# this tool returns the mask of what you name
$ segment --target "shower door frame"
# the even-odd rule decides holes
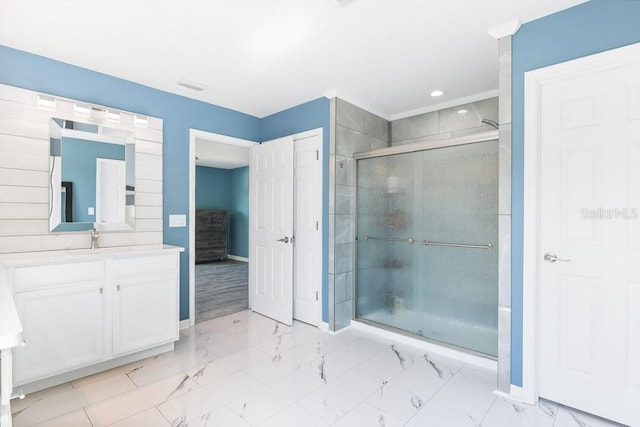
[[[354,153],[353,157],[355,162],[354,169],[355,188],[358,189],[358,160],[369,159],[429,150],[459,146],[492,141],[496,141],[499,145],[499,134],[498,130],[493,130],[457,137],[436,137],[430,140],[416,143],[382,148],[365,152]],[[484,358],[493,360],[497,360],[497,357],[466,348],[440,341],[430,339],[426,337],[415,335],[410,332],[391,326],[381,324],[363,319],[356,319],[356,313],[358,278],[358,270],[354,264],[353,275],[353,289],[352,310],[353,316],[352,320],[358,320],[368,324],[373,323],[379,325],[385,329],[402,332],[405,335],[413,337],[445,347],[461,351]],[[356,243],[354,246],[354,263],[356,263],[358,258],[357,229],[358,231],[358,215],[357,196],[354,201]],[[499,234],[495,250],[499,250],[500,240]],[[500,257],[498,257],[498,263],[497,268],[500,269]],[[498,221],[499,211],[496,215],[496,221]],[[500,337],[498,337],[498,346],[500,346]],[[498,178],[498,187],[501,181]],[[498,308],[496,309],[496,315],[498,315]],[[496,301],[497,307],[499,307],[498,301]]]

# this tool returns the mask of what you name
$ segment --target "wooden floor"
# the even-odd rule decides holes
[[[196,323],[238,312],[248,308],[248,263],[234,260],[226,260],[196,265],[195,303],[196,315]]]

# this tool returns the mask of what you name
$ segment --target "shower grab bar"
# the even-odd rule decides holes
[[[470,244],[445,243],[441,242],[433,242],[428,240],[424,240],[419,243],[425,246],[434,246],[457,247],[463,248],[484,249],[490,249],[494,246],[491,243],[478,245]]]
[[[365,235],[364,237],[363,235],[363,240],[373,240],[392,241],[403,242],[407,243],[412,244],[416,241],[415,240],[411,238],[407,239],[396,238],[376,237]]]

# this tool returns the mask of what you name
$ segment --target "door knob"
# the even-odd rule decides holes
[[[289,242],[289,238],[285,236],[284,238],[278,239],[277,240],[277,241],[287,243]]]
[[[544,260],[551,263],[555,263],[557,261],[564,262],[568,262],[571,260],[569,259],[562,259],[558,258],[556,254],[549,252],[545,254],[543,258]]]

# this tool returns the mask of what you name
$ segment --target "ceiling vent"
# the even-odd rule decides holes
[[[207,86],[208,85],[202,83],[186,79],[182,79],[177,82],[178,86],[179,85],[186,88],[198,91],[203,91]]]

